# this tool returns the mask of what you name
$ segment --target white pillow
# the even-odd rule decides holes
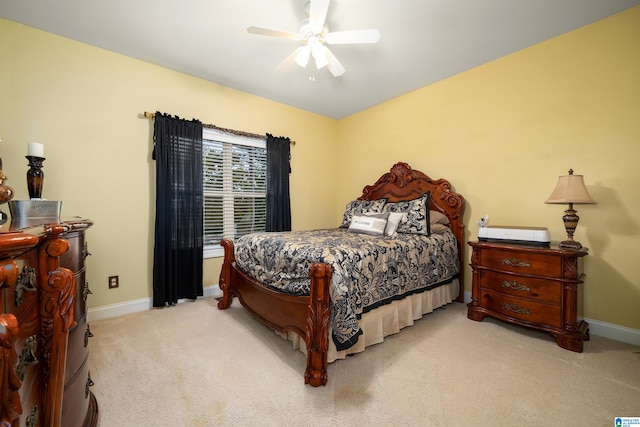
[[[375,235],[384,235],[387,222],[388,214],[376,214],[374,215],[353,215],[348,231],[351,232]]]
[[[402,212],[389,212],[389,216],[385,230],[384,234],[388,236],[394,236],[400,223],[403,221],[406,221],[406,213]]]

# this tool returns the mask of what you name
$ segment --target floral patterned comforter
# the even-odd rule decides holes
[[[460,268],[455,237],[449,229],[429,236],[413,234],[398,234],[394,236],[374,236],[349,232],[344,228],[308,231],[256,233],[241,237],[235,243],[235,257],[237,266],[250,276],[273,289],[295,295],[309,295],[310,278],[309,271],[311,264],[322,262],[332,265],[332,275],[330,288],[332,337],[338,350],[347,349],[356,343],[361,332],[357,320],[362,313],[393,300],[447,283],[457,276]]]

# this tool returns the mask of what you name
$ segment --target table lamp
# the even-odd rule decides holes
[[[565,212],[563,219],[567,234],[567,240],[561,242],[559,246],[562,248],[577,249],[583,248],[581,244],[573,239],[574,232],[580,218],[576,215],[577,211],[573,209],[573,204],[596,204],[589,194],[584,183],[583,175],[574,175],[571,168],[568,175],[560,176],[556,187],[551,195],[544,203],[555,204],[568,204],[569,208]]]

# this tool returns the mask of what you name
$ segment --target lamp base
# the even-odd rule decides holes
[[[581,243],[573,240],[566,240],[561,242],[560,241],[559,247],[565,249],[572,249],[576,250],[578,249],[582,249],[582,247]]]
[[[580,218],[577,214],[577,211],[573,209],[573,203],[569,203],[569,208],[565,210],[565,214],[562,218],[564,223],[567,235],[567,240],[560,242],[559,247],[565,249],[572,249],[576,250],[582,248],[582,245],[578,242],[573,240],[573,236],[576,228],[578,224]]]

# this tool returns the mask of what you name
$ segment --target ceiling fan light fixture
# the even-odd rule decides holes
[[[326,22],[327,11],[331,0],[308,0],[305,6],[307,18],[302,21],[298,29],[298,34],[289,32],[258,27],[248,27],[247,31],[253,34],[298,40],[302,45],[289,55],[276,69],[282,69],[286,63],[294,61],[303,68],[307,68],[309,62],[313,60],[312,70],[327,67],[334,77],[340,76],[346,71],[344,67],[325,44],[349,44],[376,43],[380,38],[380,33],[375,29],[342,31],[331,33],[328,29]],[[310,80],[315,80],[313,74]]]
[[[312,38],[314,39],[310,39],[311,51],[317,69],[320,69],[328,65],[328,60],[326,54],[327,48],[319,41],[317,37]]]
[[[314,55],[314,59],[316,64],[316,68],[319,69],[320,69],[328,65],[328,60],[325,55]]]
[[[300,66],[303,68],[306,68],[308,64],[311,52],[309,45],[305,45],[302,49],[299,50],[295,57],[295,62]]]

